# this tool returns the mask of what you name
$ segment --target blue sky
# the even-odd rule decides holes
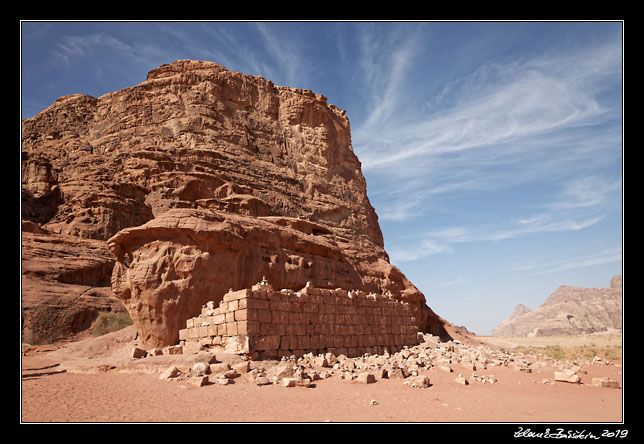
[[[611,276],[622,273],[623,217],[623,24],[619,22],[448,22],[25,22],[21,23],[22,118],[31,117],[62,95],[81,93],[97,96],[143,82],[149,70],[178,59],[212,60],[231,70],[262,76],[278,85],[306,88],[328,97],[328,102],[346,110],[351,123],[353,147],[362,164],[370,199],[377,212],[390,258],[425,294],[429,306],[445,319],[486,335],[521,303],[534,310],[560,285],[607,287]]]

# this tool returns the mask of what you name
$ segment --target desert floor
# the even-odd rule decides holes
[[[160,380],[158,370],[147,372],[121,372],[117,371],[78,373],[69,370],[66,360],[78,359],[79,353],[98,357],[97,346],[75,347],[73,352],[56,345],[23,347],[20,399],[20,417],[22,423],[43,422],[230,422],[336,422],[523,423],[620,423],[623,419],[623,396],[621,359],[611,364],[583,364],[580,373],[582,385],[559,382],[541,383],[545,379],[553,381],[554,366],[541,366],[529,374],[501,366],[475,371],[479,375],[494,375],[498,382],[489,385],[474,381],[465,386],[454,382],[458,372],[469,378],[472,372],[457,364],[453,364],[454,374],[435,369],[424,369],[419,374],[429,376],[431,387],[417,388],[403,384],[403,379],[382,379],[369,385],[335,377],[314,381],[314,387],[283,387],[279,385],[259,386],[251,382],[239,381],[230,385],[209,384],[202,387],[192,386],[184,380]],[[608,377],[619,382],[620,389],[601,388],[589,385],[593,377]],[[490,343],[505,341],[505,345],[520,343],[527,338],[485,338],[479,338]],[[111,351],[126,346],[124,341],[119,345],[111,344]]]
[[[477,336],[477,339],[485,343],[513,349],[520,346],[531,347],[536,347],[559,346],[563,348],[598,347],[622,347],[622,335],[618,333],[608,332],[599,332],[599,333],[571,336],[553,336],[531,337],[505,337]]]

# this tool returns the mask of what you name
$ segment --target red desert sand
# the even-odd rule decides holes
[[[375,383],[367,384],[343,378],[340,370],[333,370],[333,376],[312,381],[311,387],[286,387],[280,383],[258,385],[248,378],[238,377],[231,384],[223,385],[213,381],[200,387],[192,384],[188,378],[159,379],[160,373],[179,357],[157,356],[136,360],[126,355],[132,348],[131,328],[96,339],[87,339],[66,345],[32,346],[23,347],[22,365],[21,422],[343,422],[599,422],[603,423],[623,421],[621,361],[586,361],[579,367],[580,384],[554,381],[554,372],[560,370],[552,359],[524,355],[532,368],[530,373],[506,365],[492,366],[474,371],[461,363],[444,364],[436,362],[433,368],[421,367],[417,374],[429,378],[430,386],[423,388],[404,383],[410,378],[377,378]],[[608,378],[620,384],[618,389],[591,385],[593,378]],[[459,373],[469,381],[466,386],[455,381]],[[495,383],[482,383],[483,376],[494,375]],[[445,366],[450,366],[453,372],[446,372]]]

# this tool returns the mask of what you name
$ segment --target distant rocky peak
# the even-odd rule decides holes
[[[517,316],[520,315],[531,312],[531,310],[526,306],[522,304],[518,304],[515,309],[513,313],[513,315]]]
[[[559,287],[536,309],[532,311],[520,303],[511,314],[492,331],[492,336],[520,336],[533,335],[542,336],[590,333],[622,328],[622,275],[611,278],[610,288],[588,288],[565,285]]]

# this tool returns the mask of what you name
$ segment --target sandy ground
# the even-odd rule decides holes
[[[479,375],[494,375],[498,382],[492,385],[473,381],[466,387],[453,381],[458,372],[469,378],[472,372],[457,364],[453,364],[454,374],[435,369],[424,369],[419,374],[429,376],[431,386],[423,389],[404,385],[402,379],[383,379],[371,384],[364,384],[335,377],[316,381],[313,388],[297,387],[288,388],[277,385],[258,386],[240,379],[230,385],[209,384],[202,387],[192,386],[184,380],[160,380],[158,370],[147,368],[150,373],[121,373],[116,369],[104,372],[78,373],[67,370],[81,367],[68,364],[81,353],[98,359],[100,346],[94,341],[92,346],[77,346],[72,353],[60,347],[23,347],[21,383],[21,419],[22,423],[41,422],[297,422],[342,422],[519,423],[620,423],[623,419],[622,367],[619,361],[616,365],[596,364],[583,366],[581,372],[582,384],[557,383],[543,384],[542,379],[553,381],[554,367],[543,366],[530,373],[519,372],[507,367],[492,367],[474,372]],[[590,386],[592,377],[608,377],[619,382],[619,390]],[[120,348],[112,342],[113,358]],[[121,346],[128,340],[121,338]]]

